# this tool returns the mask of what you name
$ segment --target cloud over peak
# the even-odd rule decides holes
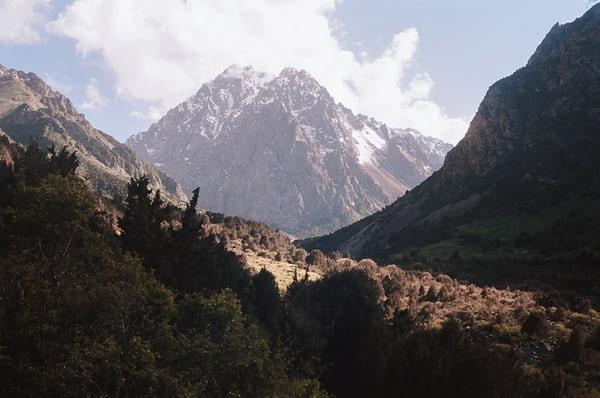
[[[92,77],[86,86],[85,90],[86,96],[86,100],[81,104],[81,108],[85,109],[94,110],[99,110],[103,108],[107,105],[107,99],[101,94],[99,89],[97,80]]]
[[[99,55],[117,78],[117,91],[120,95],[152,102],[155,108],[168,109],[194,93],[201,84],[215,77],[231,64],[253,65],[256,70],[276,74],[287,66],[305,69],[330,91],[334,98],[355,111],[373,116],[395,127],[414,127],[425,133],[454,143],[463,135],[467,127],[464,120],[446,116],[440,107],[429,99],[434,80],[424,71],[408,77],[407,72],[417,50],[419,35],[415,29],[408,29],[395,35],[387,49],[380,56],[367,60],[344,48],[336,37],[332,18],[336,5],[336,0],[198,0],[191,1],[177,0],[76,0],[64,10],[50,26],[51,31],[73,39],[79,52],[83,55],[94,53]]]

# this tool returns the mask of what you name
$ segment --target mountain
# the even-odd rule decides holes
[[[111,195],[124,194],[126,185],[132,176],[148,175],[154,188],[159,188],[166,198],[177,203],[184,201],[186,197],[178,183],[150,164],[141,159],[126,146],[108,135],[96,129],[86,120],[84,115],[78,112],[68,98],[54,90],[35,74],[9,69],[0,64],[0,129],[19,144],[28,145],[34,138],[40,145],[45,146],[52,142],[59,148],[66,146],[72,151],[76,151],[80,164],[80,172],[90,182],[93,187]]]
[[[129,138],[126,143],[140,155],[180,181],[187,192],[201,186],[200,205],[213,211],[259,220],[298,236],[306,236],[329,232],[372,213],[391,202],[439,168],[450,145],[408,129],[393,129],[369,117],[354,114],[342,105],[335,102],[327,90],[305,71],[288,68],[275,77],[246,67],[232,66],[213,80],[203,85],[195,95],[172,109],[148,130]]]
[[[569,24],[554,26],[524,68],[494,84],[487,93],[463,140],[449,152],[441,169],[412,191],[385,209],[331,235],[303,242],[307,248],[346,252],[358,257],[368,256],[405,262],[428,262],[437,257],[446,268],[471,259],[479,273],[484,265],[498,264],[505,271],[508,264],[600,264],[600,50],[600,5],[595,5],[584,16]]]

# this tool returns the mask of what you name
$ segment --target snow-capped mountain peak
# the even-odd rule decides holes
[[[303,236],[330,231],[367,215],[390,203],[406,191],[419,183],[442,165],[444,156],[451,146],[408,129],[393,129],[367,116],[357,115],[334,100],[325,88],[306,71],[287,67],[276,76],[258,72],[249,67],[231,66],[213,80],[203,85],[195,95],[171,110],[147,131],[130,138],[127,142],[134,150],[178,179],[187,191],[201,186],[200,204],[209,210],[261,220],[292,234]]]

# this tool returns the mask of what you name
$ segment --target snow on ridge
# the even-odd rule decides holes
[[[407,129],[393,129],[373,118],[355,114],[334,99],[308,72],[287,67],[271,80],[247,67],[232,66],[214,79],[204,84],[195,95],[170,111],[146,133],[131,142],[141,153],[143,144],[147,145],[143,154],[183,183],[188,190],[199,185],[206,186],[204,197],[211,202],[208,207],[241,215],[248,214],[291,230],[303,228],[305,220],[340,220],[339,213],[349,218],[369,214],[399,196],[405,187],[412,187],[430,174],[430,162],[438,167],[438,156],[427,148],[438,148],[424,137]],[[259,185],[270,187],[257,193],[250,207],[243,195]],[[306,178],[307,183],[296,184],[297,176]],[[273,199],[282,204],[274,212]]]
[[[255,71],[251,66],[247,66],[243,67],[235,64],[228,67],[221,75],[222,77],[230,79],[241,79],[246,82],[253,83],[254,86],[258,86],[266,84],[276,78],[274,75],[268,73]]]
[[[386,141],[374,130],[368,126],[364,126],[362,130],[356,129],[352,129],[352,136],[356,143],[356,148],[358,152],[358,159],[360,164],[372,163],[374,152],[379,149],[382,149],[386,145]]]

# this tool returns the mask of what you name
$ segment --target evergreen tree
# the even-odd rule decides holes
[[[89,397],[94,396],[167,397],[206,396],[325,397],[316,380],[292,378],[288,375],[282,359],[272,351],[257,326],[242,313],[240,302],[231,291],[177,296],[145,270],[138,258],[123,252],[102,213],[97,212],[97,199],[75,175],[61,175],[72,167],[52,167],[52,156],[39,156],[39,151],[32,146],[26,162],[19,160],[20,174],[13,167],[1,166],[9,180],[20,179],[0,208],[0,397]],[[161,209],[160,195],[151,200],[144,180],[131,189],[130,203],[135,210],[124,217],[126,230],[135,232],[136,215],[148,216],[147,210]],[[144,250],[137,235],[129,234],[137,250]]]
[[[49,149],[50,159],[50,173],[59,175],[63,176],[74,175],[76,170],[79,166],[79,162],[75,152],[69,152],[66,147],[66,146],[62,148],[60,152],[56,153],[54,144],[52,144]]]
[[[187,205],[182,218],[182,231],[191,231],[193,234],[198,232],[201,226],[201,222],[197,216],[196,208],[198,203],[199,195],[199,188],[197,188],[192,191],[193,195],[191,200]]]
[[[380,378],[383,372],[385,354],[384,350],[387,334],[382,310],[378,303],[378,293],[372,281],[361,271],[353,270],[326,275],[322,280],[314,282],[303,281],[294,283],[287,291],[285,311],[292,347],[299,355],[298,368],[307,375],[316,376],[321,374],[321,380],[328,391],[337,396],[350,397],[377,396]]]
[[[119,218],[118,224],[121,229],[121,238],[123,249],[137,254],[145,259],[152,258],[160,253],[165,236],[162,226],[163,221],[166,221],[166,214],[160,194],[158,189],[153,198],[151,195],[152,191],[149,187],[149,179],[145,176],[137,178],[132,178],[128,187],[128,194],[126,200],[126,206],[123,217]]]
[[[252,310],[253,314],[259,322],[264,328],[271,341],[275,341],[278,338],[280,331],[281,299],[277,285],[274,276],[265,269],[263,269],[252,278]]]

